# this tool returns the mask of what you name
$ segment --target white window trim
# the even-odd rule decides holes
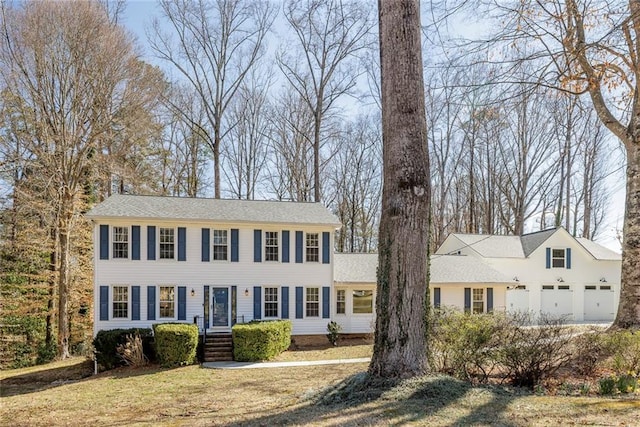
[[[124,261],[131,260],[132,252],[132,237],[131,232],[132,234],[131,226],[127,225],[110,225],[109,230],[110,228],[109,252],[110,260],[116,261]],[[114,227],[125,228],[127,229],[127,235],[128,239],[127,244],[127,257],[114,257],[114,246],[113,248],[115,242],[114,237]]]
[[[351,306],[350,315],[353,316],[359,317],[360,316],[370,316],[374,315],[375,311],[375,290],[371,289],[367,289],[359,288],[361,289],[353,288],[351,290]],[[354,310],[354,303],[353,294],[355,291],[359,291],[372,292],[372,298],[371,313],[355,313]]]
[[[481,300],[476,300],[474,297],[474,291],[477,290],[481,290],[482,292],[482,299],[483,309],[481,313],[486,313],[487,311],[487,304],[486,300],[487,296],[486,288],[477,288],[477,287],[471,289],[471,313],[473,314],[477,314],[474,310],[474,302],[478,302]]]
[[[281,253],[282,249],[282,230],[264,230],[262,238],[263,240],[262,245],[263,261],[267,263],[281,263],[282,261]],[[267,260],[267,233],[277,233],[277,260]]]
[[[567,253],[566,248],[553,248],[552,246],[551,251],[550,263],[552,269],[566,269],[567,267]],[[555,257],[553,256],[553,252],[557,250],[563,252],[563,256],[562,258],[563,262],[563,266],[561,267],[557,267],[553,265],[554,263],[554,259],[560,259],[559,257]]]
[[[273,285],[272,286],[267,285],[262,287],[262,301],[263,319],[280,319],[281,315],[281,287]],[[276,316],[266,316],[266,305],[267,304],[266,297],[266,288],[276,288]]]
[[[109,313],[111,321],[127,321],[131,320],[132,314],[132,303],[131,286],[124,284],[114,284],[110,286]],[[115,302],[114,298],[115,294],[114,289],[116,287],[122,287],[127,288],[127,317],[114,317],[114,308],[113,306]]]
[[[309,286],[304,288],[304,299],[303,301],[304,305],[303,310],[304,308],[304,318],[315,319],[322,319],[322,294],[320,286]],[[316,289],[318,293],[318,298],[317,302],[318,306],[318,316],[308,316],[307,303],[312,302],[308,300],[308,289]]]
[[[321,233],[319,232],[305,232],[304,235],[304,250],[303,261],[306,263],[312,263],[316,264],[320,263],[322,254],[321,247]],[[310,234],[315,234],[317,237],[317,244],[316,248],[318,249],[318,253],[317,255],[318,259],[315,261],[309,261],[307,257],[307,250],[310,246],[307,246],[307,236]]]
[[[177,320],[178,302],[178,285],[162,284],[164,285],[157,285],[157,297],[156,318],[159,320]],[[173,302],[174,304],[173,317],[161,317],[161,288],[168,287],[174,288],[174,298]]]
[[[347,316],[347,288],[338,288],[336,289],[335,298],[336,303],[335,308],[335,312],[336,316]],[[338,301],[338,293],[339,291],[344,292],[344,301],[343,299],[344,305],[344,313],[338,313],[337,305]]]
[[[177,261],[178,241],[178,234],[177,227],[167,226],[157,226],[156,247],[157,252],[156,261],[166,262],[170,262]],[[161,241],[161,229],[173,229],[173,235],[174,239],[173,246],[173,258],[162,258],[160,249]]]
[[[223,228],[211,228],[211,240],[210,244],[211,248],[211,254],[210,258],[211,262],[220,263],[226,263],[230,262],[231,252],[231,230]],[[215,245],[215,236],[214,238],[215,231],[226,231],[227,237],[227,246],[226,244],[227,249],[226,260],[214,260],[215,249],[214,251]]]

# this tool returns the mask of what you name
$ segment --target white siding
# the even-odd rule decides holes
[[[203,316],[204,286],[216,287],[237,286],[237,317],[248,322],[253,319],[253,286],[290,286],[290,318],[293,322],[294,334],[326,334],[326,325],[330,319],[322,319],[322,287],[331,287],[333,278],[333,250],[330,250],[330,264],[322,264],[322,232],[331,232],[330,249],[333,244],[333,229],[287,226],[277,228],[262,226],[258,224],[243,224],[219,226],[208,223],[186,224],[161,222],[133,224],[125,221],[112,221],[110,225],[141,225],[140,248],[141,260],[131,260],[111,259],[111,229],[109,244],[109,260],[99,260],[99,223],[94,228],[95,255],[94,284],[95,323],[94,330],[134,327],[146,327],[164,320],[147,321],[147,285],[173,285],[186,287],[186,321],[192,323],[194,316]],[[99,286],[121,285],[140,285],[140,321],[122,320],[99,321]],[[186,261],[168,260],[147,260],[147,225],[159,227],[186,227]],[[201,262],[201,228],[239,229],[239,262],[221,261]],[[295,286],[320,288],[320,319],[295,319]],[[295,230],[320,233],[320,262],[295,263]],[[279,231],[279,262],[264,262],[264,230]],[[260,229],[263,233],[262,243],[263,249],[262,262],[254,262],[254,229]],[[282,263],[282,230],[290,230],[290,263]],[[109,317],[111,320],[111,291],[109,297]],[[156,295],[156,308],[158,305],[159,291]],[[249,295],[245,297],[245,289],[249,290]],[[228,243],[230,247],[231,237],[229,232]],[[177,258],[177,233],[175,251]],[[214,244],[211,237],[210,248]],[[190,296],[192,288],[195,296]]]

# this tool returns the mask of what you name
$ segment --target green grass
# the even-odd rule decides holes
[[[441,376],[388,383],[366,383],[367,364],[358,364],[246,370],[213,370],[192,366],[170,369],[151,367],[140,369],[120,369],[92,375],[93,366],[79,358],[37,367],[0,372],[0,425],[25,426],[88,425],[265,425],[422,425],[431,426],[472,425],[513,426],[548,425],[640,425],[640,400],[629,398],[537,396],[522,390],[499,387],[474,387],[464,382]],[[336,350],[324,349],[316,352],[330,351],[339,358],[346,357]],[[301,354],[288,360],[300,360]]]

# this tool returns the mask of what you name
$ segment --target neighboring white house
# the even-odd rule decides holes
[[[333,232],[340,225],[335,216],[319,203],[308,203],[114,195],[90,210],[86,215],[94,223],[94,332],[105,329],[139,327],[144,328],[160,322],[197,322],[202,332],[229,332],[233,324],[259,319],[291,319],[294,335],[325,335],[328,321],[334,320],[341,325],[343,333],[370,333],[374,327],[377,254],[333,254]],[[617,308],[621,262],[619,255],[589,240],[574,237],[560,228],[519,236],[499,236],[451,234],[431,258],[430,285],[431,303],[436,306],[450,306],[477,313],[497,310],[542,312],[568,316],[570,320],[613,320]]]
[[[121,195],[114,195],[90,210],[86,216],[94,222],[94,301],[95,313],[94,330],[150,326],[155,323],[172,321],[197,322],[202,330],[226,332],[237,322],[248,322],[255,319],[291,319],[294,335],[326,333],[326,326],[332,316],[331,296],[333,283],[333,233],[339,224],[335,216],[319,203],[303,203]]]

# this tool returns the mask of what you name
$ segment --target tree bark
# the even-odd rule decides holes
[[[640,328],[640,132],[635,131],[636,140],[626,144],[627,152],[627,166],[626,203],[623,232],[622,268],[620,299],[617,315],[613,326],[619,328]],[[638,120],[638,126],[640,126],[640,120]]]
[[[381,221],[379,235],[379,260],[376,307],[377,311],[374,351],[368,372],[374,376],[395,378],[419,376],[427,372],[428,296],[428,254],[430,199],[430,184],[421,45],[420,9],[418,0],[379,0],[379,10],[383,138],[383,162],[384,178]]]

